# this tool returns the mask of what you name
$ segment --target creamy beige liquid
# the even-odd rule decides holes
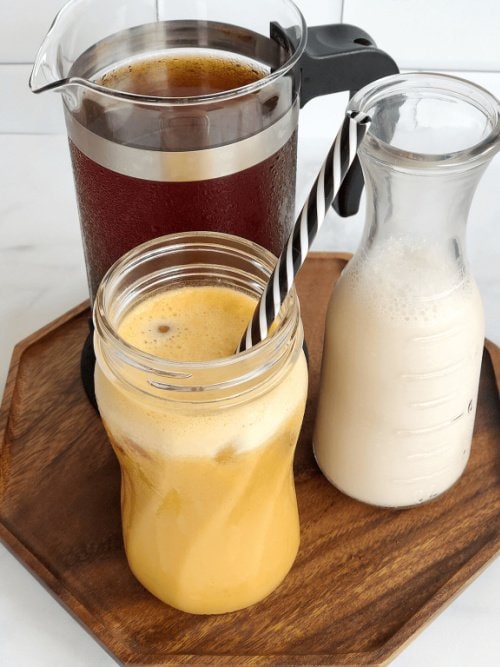
[[[136,577],[151,592],[169,605],[193,613],[221,613],[243,608],[265,597],[283,580],[294,561],[299,543],[299,524],[292,472],[293,454],[304,411],[307,388],[307,367],[302,353],[284,377],[266,392],[251,394],[248,401],[232,404],[190,404],[156,399],[117,382],[99,363],[96,369],[96,391],[100,411],[122,469],[122,513],[124,540],[129,564]],[[255,301],[248,296],[225,287],[186,287],[148,297],[126,314],[118,329],[121,336],[132,345],[161,357],[182,360],[208,360],[232,355],[253,312]]]
[[[469,457],[475,412],[484,333],[483,311],[478,290],[471,279],[457,280],[456,267],[433,255],[432,251],[402,246],[395,242],[370,251],[370,255],[345,270],[333,293],[328,312],[320,394],[314,441],[315,456],[324,474],[340,490],[357,499],[379,506],[404,507],[427,501],[448,489],[462,473]]]

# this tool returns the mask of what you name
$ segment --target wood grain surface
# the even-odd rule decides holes
[[[497,379],[500,366],[500,350],[491,344],[483,359],[480,392],[471,459],[461,480],[447,493],[427,505],[403,511],[377,509],[352,500],[338,492],[323,478],[314,462],[310,445],[322,344],[324,316],[330,290],[344,263],[341,255],[315,254],[308,259],[298,281],[310,358],[310,390],[307,411],[296,457],[296,483],[301,522],[301,545],[297,561],[283,584],[264,601],[244,611],[208,617],[179,613],[155,599],[134,579],[126,564],[122,545],[119,504],[119,470],[97,415],[85,399],[79,376],[79,355],[87,330],[88,307],[82,305],[19,344],[15,349],[0,416],[0,538],[112,654],[125,664],[158,665],[347,665],[384,664],[482,569],[500,547],[500,409]]]

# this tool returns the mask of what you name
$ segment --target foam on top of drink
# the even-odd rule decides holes
[[[423,326],[430,325],[445,310],[454,311],[457,303],[462,303],[463,299],[476,299],[476,289],[469,277],[464,278],[460,271],[460,266],[450,249],[449,254],[444,253],[441,242],[435,245],[399,238],[393,238],[383,243],[375,244],[366,255],[359,256],[341,279],[346,283],[344,287],[354,292],[358,303],[363,302],[366,309],[370,311],[382,311],[389,320],[419,324]]]
[[[301,420],[307,391],[307,366],[302,352],[286,375],[262,392],[252,393],[236,403],[229,401],[210,403],[173,401],[165,392],[165,400],[125,385],[112,377],[100,362],[96,369],[96,391],[100,408],[112,433],[133,442],[136,449],[171,456],[203,456],[218,457],[229,452],[233,455],[264,445],[295,420]],[[189,286],[157,293],[145,298],[124,315],[118,327],[118,334],[131,345],[160,357],[181,361],[200,361],[225,357],[233,354],[250,319],[257,301],[247,294],[222,286]],[[95,349],[99,358],[99,346]]]
[[[126,342],[143,351],[165,359],[194,362],[211,360],[230,356],[234,353],[251,318],[257,302],[250,296],[230,288],[210,286],[201,286],[194,288],[180,288],[157,293],[140,302],[125,314],[118,328],[118,333]]]

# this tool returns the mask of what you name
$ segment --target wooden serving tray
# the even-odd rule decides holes
[[[343,496],[325,480],[314,463],[310,444],[322,343],[324,315],[330,290],[346,260],[344,255],[318,254],[310,256],[300,275],[299,288],[310,356],[310,397],[296,460],[296,482],[301,522],[301,548],[296,562],[284,583],[264,601],[248,609],[230,614],[205,617],[181,613],[156,600],[134,579],[127,566],[122,546],[119,504],[119,469],[98,417],[85,398],[79,376],[80,351],[87,332],[88,306],[82,304],[15,347],[0,417],[0,538],[115,657],[126,664],[157,665],[372,665],[386,662],[474,577],[497,552],[500,545],[499,443],[500,439],[500,406],[495,374],[500,368],[500,350],[491,344],[483,360],[478,410],[471,459],[462,478],[450,491],[430,504],[403,511],[376,509]]]

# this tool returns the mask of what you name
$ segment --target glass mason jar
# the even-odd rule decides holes
[[[303,333],[296,293],[287,300],[278,323],[268,338],[248,351],[209,361],[174,361],[149,354],[127,343],[119,334],[120,322],[139,302],[147,310],[148,298],[182,287],[186,292],[205,287],[230,288],[258,300],[276,261],[269,252],[245,239],[215,232],[189,232],[157,238],[129,252],[110,269],[98,290],[94,309],[96,364],[95,385],[100,414],[122,470],[122,518],[125,549],[131,571],[148,590],[167,604],[191,613],[221,613],[243,608],[264,598],[277,587],[292,566],[299,546],[299,524],[292,469],[294,451],[304,412],[307,390],[307,367],[302,349]],[[206,336],[219,332],[199,330],[199,344],[202,348]]]
[[[350,108],[368,113],[373,122],[358,152],[366,182],[367,215],[361,244],[333,290],[327,317],[320,395],[314,440],[315,455],[321,470],[337,488],[356,499],[379,506],[404,507],[426,502],[447,490],[460,477],[468,461],[473,430],[484,334],[483,311],[480,296],[465,257],[465,236],[467,216],[477,184],[499,145],[500,122],[498,101],[486,91],[466,81],[441,75],[417,73],[387,77],[362,89],[350,102]]]

